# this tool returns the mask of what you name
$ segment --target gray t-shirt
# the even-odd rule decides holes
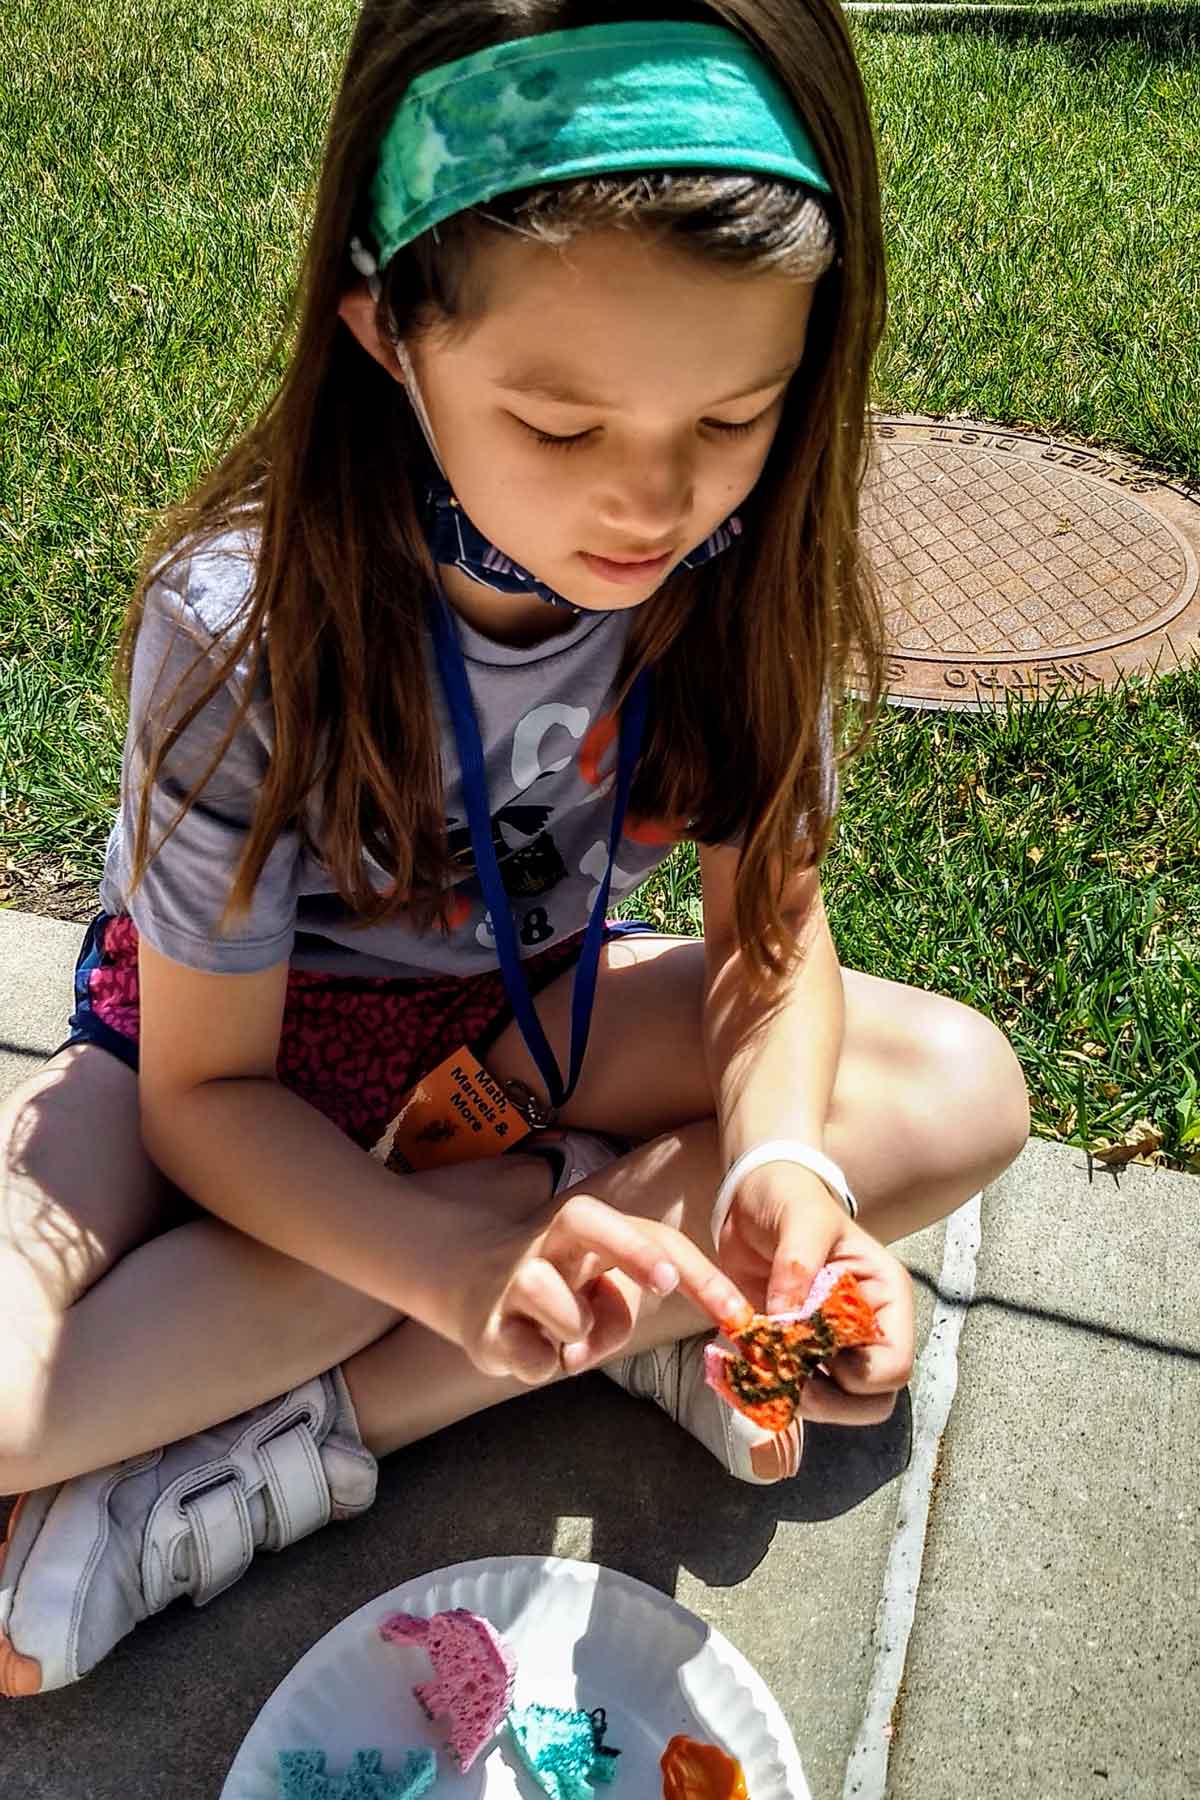
[[[171,959],[209,973],[260,971],[287,959],[293,968],[370,976],[470,975],[498,967],[494,939],[471,852],[456,744],[428,635],[426,661],[441,741],[446,817],[452,849],[463,855],[464,873],[456,884],[453,930],[417,932],[403,918],[361,929],[312,846],[323,841],[316,813],[275,841],[256,886],[249,913],[220,937],[218,927],[272,751],[272,710],[264,683],[217,769],[129,895],[131,852],[144,767],[135,747],[141,722],[170,697],[183,674],[237,613],[252,580],[255,533],[230,533],[150,583],[135,653],[119,810],[108,841],[99,901],[106,913],[128,913],[147,942]],[[632,614],[586,613],[560,635],[526,649],[500,644],[456,619],[484,749],[493,838],[523,958],[548,948],[584,927],[605,870],[616,746],[611,716],[614,686]],[[244,661],[179,740],[160,772],[151,797],[149,842],[154,845],[209,762],[245,691],[248,671]],[[623,899],[670,854],[672,842],[636,842],[627,835],[620,844],[609,901]],[[363,850],[374,886],[387,889],[386,872]],[[198,694],[212,665],[202,665],[184,693]]]
[[[471,849],[455,738],[428,638],[425,661],[441,738],[446,828],[464,870],[455,887],[452,931],[416,931],[402,919],[363,928],[339,894],[314,846],[323,841],[316,809],[272,845],[247,914],[222,935],[218,928],[272,752],[272,706],[263,685],[210,779],[130,894],[131,851],[144,769],[136,746],[141,724],[170,698],[200,652],[223,654],[219,634],[237,615],[254,574],[255,534],[228,533],[150,584],[135,654],[119,807],[104,859],[101,905],[106,913],[128,913],[146,941],[173,961],[214,974],[246,974],[290,960],[291,967],[362,976],[470,976],[498,966],[497,952]],[[591,611],[548,642],[524,648],[499,644],[457,620],[486,762],[491,829],[523,956],[533,956],[586,927],[607,862],[615,743],[612,697],[632,614]],[[150,794],[149,843],[156,844],[211,759],[245,692],[248,669],[243,661],[176,743]],[[672,851],[670,833],[631,822],[616,854],[611,902],[627,897]],[[826,708],[826,789],[837,804],[837,777]],[[211,665],[203,661],[184,688],[184,699],[201,691]],[[373,887],[389,887],[386,872],[363,850]]]

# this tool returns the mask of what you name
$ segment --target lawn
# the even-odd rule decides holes
[[[1200,354],[1196,340],[1200,287],[1196,234],[1200,208],[1200,8],[1188,14],[1140,8],[1136,25],[1111,7],[1063,24],[1035,10],[983,24],[964,14],[951,31],[872,17],[858,20],[855,36],[879,126],[892,289],[893,322],[878,368],[880,398],[895,409],[942,414],[967,413],[1132,449],[1177,475],[1200,477]]]
[[[326,114],[355,9],[343,0],[159,0],[152,36],[132,0],[9,0],[1,17],[0,305],[11,351],[0,363],[5,455],[0,484],[0,851],[16,871],[51,860],[95,874],[116,793],[122,721],[106,673],[147,519],[187,487],[273,385],[267,359],[285,310]],[[1136,451],[1177,476],[1200,479],[1200,264],[1193,239],[1200,210],[1200,13],[1161,5],[996,18],[855,19],[853,29],[879,122],[892,285],[892,317],[877,373],[877,402],[887,409],[982,415]],[[870,751],[851,772],[825,884],[835,936],[845,963],[955,995],[1009,1031],[1030,1080],[1036,1132],[1094,1148],[1148,1118],[1173,1163],[1200,1159],[1200,883],[1197,873],[1200,669],[1061,706],[1009,703],[1005,715],[885,713]],[[698,916],[694,862],[681,853],[635,901],[635,910],[693,930]]]

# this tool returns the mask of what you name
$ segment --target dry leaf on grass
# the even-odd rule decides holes
[[[1092,1148],[1091,1155],[1097,1160],[1111,1166],[1118,1166],[1140,1158],[1150,1158],[1160,1149],[1164,1135],[1147,1119],[1141,1119],[1128,1129],[1122,1139],[1115,1143],[1103,1143]]]

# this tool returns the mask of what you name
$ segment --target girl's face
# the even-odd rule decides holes
[[[749,494],[762,471],[781,415],[787,382],[801,361],[813,288],[788,277],[722,271],[630,231],[610,229],[585,235],[561,251],[506,237],[479,253],[483,307],[478,321],[453,338],[434,330],[409,347],[446,473],[470,519],[507,555],[582,608],[612,610],[645,602],[681,557],[701,543]]]

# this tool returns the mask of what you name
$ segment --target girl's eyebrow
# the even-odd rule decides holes
[[[496,384],[504,390],[564,405],[581,407],[612,408],[614,404],[610,399],[583,393],[573,388],[568,379],[549,365],[537,364],[516,369],[499,377]],[[790,360],[766,374],[757,382],[708,404],[715,406],[728,404],[764,390],[791,376],[799,366],[799,360]]]

